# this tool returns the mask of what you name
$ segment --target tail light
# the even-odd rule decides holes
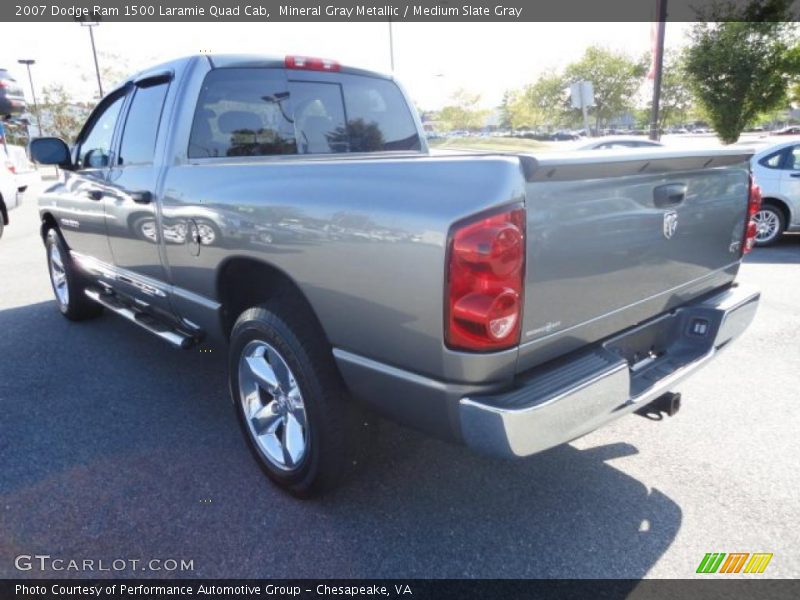
[[[9,172],[13,173],[11,174],[16,174],[16,169],[13,163],[9,161],[6,161],[5,165]]]
[[[454,349],[477,351],[488,351],[504,349],[519,344],[522,313],[524,263],[525,259],[525,210],[519,206],[512,209],[479,216],[457,225],[451,230],[449,238],[446,291],[445,339],[448,346]]]
[[[327,59],[302,56],[285,56],[285,67],[289,69],[303,70],[322,71],[337,72],[341,70],[340,64],[336,61]]]
[[[746,221],[745,233],[743,245],[743,255],[751,252],[754,246],[757,233],[757,227],[754,218],[755,214],[760,210],[762,199],[760,187],[756,183],[751,173],[750,179],[747,216]]]

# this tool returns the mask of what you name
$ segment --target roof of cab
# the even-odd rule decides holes
[[[285,68],[285,58],[274,55],[246,54],[202,54],[184,56],[152,66],[134,73],[116,84],[108,95],[131,83],[167,72],[183,69],[194,60],[201,59],[206,59],[212,68]],[[339,72],[349,74],[359,75],[394,80],[391,75],[369,70],[341,65]]]
[[[285,68],[285,56],[250,54],[215,54],[213,55],[204,55],[209,59],[210,63],[213,68]],[[340,72],[344,73],[389,79],[394,79],[391,75],[375,71],[348,66],[340,64]]]

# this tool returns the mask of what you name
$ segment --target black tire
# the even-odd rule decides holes
[[[230,389],[242,431],[254,456],[268,477],[278,486],[296,496],[306,498],[318,495],[337,486],[356,464],[365,421],[362,412],[348,397],[324,335],[308,309],[303,308],[302,300],[289,296],[274,299],[263,305],[246,310],[237,319],[230,336],[229,371]],[[257,422],[246,414],[246,403],[252,410],[252,404],[265,404],[281,395],[266,393],[266,400],[256,388],[256,400],[246,400],[247,395],[240,394],[240,377],[247,377],[250,370],[243,362],[245,353],[255,346],[265,343],[285,362],[290,380],[300,392],[304,409],[305,428],[303,438],[305,442],[304,453],[291,468],[277,466],[264,448],[264,443],[257,442],[253,424]],[[277,440],[282,435],[285,447],[286,425],[282,434],[275,433]],[[244,380],[249,389],[253,389],[250,381]]]
[[[5,225],[4,220],[2,214],[0,214],[0,238],[2,238],[4,230]]]
[[[771,236],[767,239],[761,240],[756,239],[756,246],[761,247],[766,247],[774,244],[780,239],[786,227],[786,220],[782,211],[776,206],[769,204],[763,204],[758,212],[761,213],[768,213],[775,219],[777,219],[777,228]]]
[[[50,228],[46,234],[45,243],[48,271],[57,306],[62,314],[67,318],[74,321],[80,321],[98,317],[102,312],[102,306],[92,301],[85,295],[86,281],[84,277],[72,262],[67,246],[60,234],[55,228]],[[67,295],[61,294],[57,288],[53,266],[53,247],[56,248],[63,267]]]

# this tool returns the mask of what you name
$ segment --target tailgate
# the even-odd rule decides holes
[[[619,331],[730,283],[738,270],[748,197],[749,149],[677,150],[668,149],[574,153],[537,157],[537,167],[527,174],[527,261],[523,329],[517,370],[521,371]]]

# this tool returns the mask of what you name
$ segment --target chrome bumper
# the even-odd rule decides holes
[[[462,397],[459,404],[461,430],[465,444],[479,451],[505,457],[523,457],[539,452],[582,436],[613,420],[648,404],[705,364],[721,349],[741,334],[753,320],[760,297],[760,293],[739,287],[733,287],[702,302],[682,307],[613,338],[588,352],[521,376],[515,389],[499,394]]]

